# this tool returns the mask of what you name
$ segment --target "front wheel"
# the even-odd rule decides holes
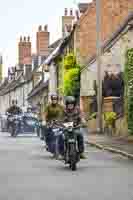
[[[76,171],[77,170],[77,166],[76,163],[72,163],[71,162],[70,167],[72,171]]]
[[[15,132],[17,132],[15,127],[13,126],[11,126],[10,129],[11,137],[16,137],[17,133]]]
[[[74,143],[71,143],[70,146],[70,167],[72,171],[75,171],[77,168],[77,164],[76,166],[77,162],[77,154],[76,147]]]

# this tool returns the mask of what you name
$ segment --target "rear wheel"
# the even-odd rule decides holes
[[[10,129],[11,137],[15,137],[16,135],[15,127],[11,126],[10,125]]]
[[[59,145],[58,138],[57,136],[55,143],[55,159],[59,159]]]

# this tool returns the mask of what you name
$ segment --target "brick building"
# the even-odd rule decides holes
[[[101,34],[102,40],[102,42],[106,41],[111,35],[112,33],[116,31],[117,27],[123,22],[128,15],[131,10],[133,10],[133,0],[101,0],[102,23],[101,30],[102,30]],[[88,4],[88,8],[80,18],[79,22],[80,34],[80,45],[79,49],[80,53],[80,57],[81,63],[86,64],[91,56],[96,53],[96,2],[97,1],[93,0],[94,1]]]

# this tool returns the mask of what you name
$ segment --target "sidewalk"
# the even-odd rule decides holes
[[[98,148],[110,151],[115,153],[119,153],[123,155],[132,159],[133,159],[133,136],[123,137],[111,137],[103,135],[98,135],[92,134],[90,133],[88,137],[88,144],[95,146]]]

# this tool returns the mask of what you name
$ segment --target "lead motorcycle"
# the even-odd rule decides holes
[[[69,164],[70,169],[73,171],[75,171],[77,168],[77,164],[80,160],[80,156],[78,148],[77,137],[76,131],[75,130],[80,128],[80,126],[76,126],[75,127],[74,122],[68,122],[63,124],[64,128],[63,133],[64,131],[64,156],[65,164]]]
[[[60,154],[63,155],[63,158],[65,162],[65,164],[68,164],[71,170],[74,171],[77,169],[77,164],[80,160],[80,155],[79,151],[78,146],[77,134],[75,130],[80,128],[80,126],[75,126],[74,122],[60,123],[62,122],[52,121],[54,122],[50,123],[49,127],[51,130],[50,136],[51,138],[49,143],[48,144],[47,150],[53,154],[57,160]]]

